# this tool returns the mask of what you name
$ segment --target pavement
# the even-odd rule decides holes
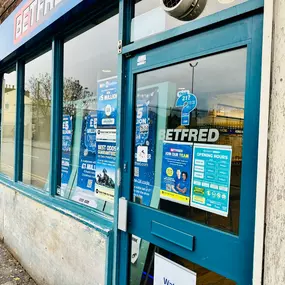
[[[24,269],[22,267],[19,262],[14,259],[14,258],[9,252],[1,241],[0,242],[0,285],[37,285]]]

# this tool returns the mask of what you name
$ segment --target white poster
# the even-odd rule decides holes
[[[154,285],[196,285],[196,280],[197,278],[196,273],[170,260],[156,253],[155,252],[154,271]]]

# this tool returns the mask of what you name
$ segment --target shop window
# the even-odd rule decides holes
[[[51,111],[51,80],[52,58],[52,52],[50,51],[25,64],[25,83],[24,116],[24,142],[23,165],[23,182],[43,190],[47,189],[48,178],[50,162],[50,133]]]
[[[131,40],[134,41],[159,33],[185,24],[192,20],[193,16],[195,19],[204,17],[247,1],[249,0],[199,0],[200,9],[196,7],[193,14],[183,19],[183,15],[194,8],[187,4],[193,2],[195,7],[197,1],[185,0],[145,0],[140,1],[136,1],[135,8],[135,16],[132,21]],[[185,7],[190,6],[190,8],[185,10],[186,13],[181,12],[179,5],[182,6],[182,3]]]
[[[118,26],[118,15],[116,15],[76,37],[64,43],[64,95],[62,141],[62,165],[61,188],[57,193],[66,198],[113,215],[113,205],[115,182],[116,129],[117,99],[117,56]]]
[[[0,172],[12,178],[14,173],[14,157],[15,135],[15,131],[16,109],[16,72],[14,71],[10,73],[5,73],[3,78],[2,95],[2,114],[1,137]]]

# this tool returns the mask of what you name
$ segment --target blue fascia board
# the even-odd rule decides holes
[[[86,6],[100,1],[98,0],[92,0],[87,1],[79,0],[63,0],[53,9],[47,13],[33,29],[20,40],[16,44],[14,41],[14,34],[15,26],[14,22],[17,15],[27,4],[33,1],[25,0],[13,11],[10,15],[0,26],[0,62],[15,51],[26,43],[31,39],[53,23],[71,10],[75,7],[82,2],[86,2]]]

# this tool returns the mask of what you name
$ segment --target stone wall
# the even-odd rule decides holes
[[[269,138],[268,161],[267,200],[266,198],[266,218],[265,241],[264,270],[264,284],[269,285],[285,285],[285,0],[274,0],[273,38],[272,63],[272,75],[269,122]]]

